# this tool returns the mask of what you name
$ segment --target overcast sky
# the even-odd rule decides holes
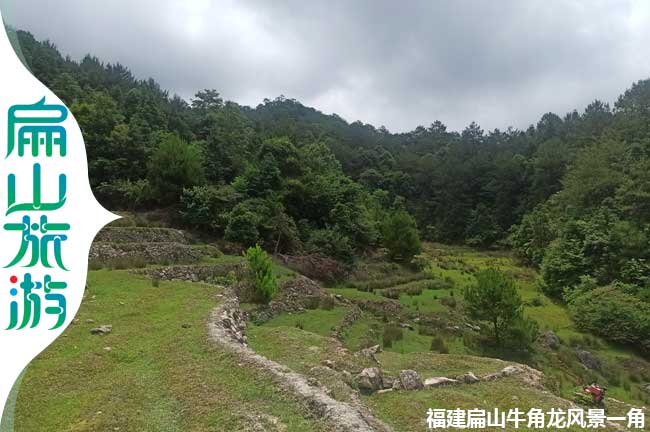
[[[612,103],[633,82],[650,76],[650,2],[646,0],[525,0],[475,1],[299,0],[235,1],[219,0],[0,0],[5,20],[13,26],[31,31],[38,39],[51,39],[62,52],[78,59],[90,52],[105,61],[124,63],[139,78],[154,77],[163,87],[188,99],[200,88],[215,88],[227,99],[252,106],[281,94],[328,113],[337,113],[349,121],[359,120],[399,132],[440,120],[456,131],[475,120],[485,129],[513,127],[525,128],[549,110],[562,115],[575,108],[581,110],[596,98]]]

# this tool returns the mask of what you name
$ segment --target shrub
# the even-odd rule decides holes
[[[436,352],[443,354],[448,354],[449,350],[445,343],[443,339],[439,337],[434,337],[431,342],[430,350]]]
[[[582,293],[573,294],[569,303],[569,309],[576,324],[580,329],[598,335],[615,342],[640,346],[642,349],[646,346],[650,347],[650,303],[640,301],[637,297],[622,291],[619,287],[613,285],[598,288]]]
[[[258,245],[251,247],[246,251],[245,256],[248,266],[254,290],[254,301],[261,303],[268,303],[272,298],[278,289],[277,280],[274,274],[272,262],[265,251]]]
[[[148,180],[116,180],[112,182],[104,182],[97,186],[95,190],[99,199],[102,204],[111,208],[133,210],[145,206],[151,199],[152,194],[150,185]]]
[[[440,300],[440,303],[448,307],[453,309],[456,308],[457,304],[457,303],[454,297],[445,297]]]
[[[350,238],[341,233],[337,228],[328,228],[313,231],[310,236],[306,246],[307,252],[314,254],[322,254],[336,259],[346,263],[352,263],[354,259],[354,250]]]
[[[180,214],[183,222],[189,226],[206,230],[223,232],[227,224],[227,214],[233,207],[239,196],[231,186],[197,186],[184,189],[180,198]]]
[[[383,346],[387,348],[392,346],[394,341],[398,341],[403,339],[403,329],[400,327],[392,325],[388,325],[384,327],[384,331],[382,337]]]
[[[330,297],[322,297],[320,300],[320,309],[327,310],[332,310],[334,307],[335,303],[334,298]]]

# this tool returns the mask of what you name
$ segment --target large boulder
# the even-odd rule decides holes
[[[384,375],[383,378],[383,388],[386,389],[398,389],[400,385],[399,383],[399,379],[395,377],[391,376],[388,376]]]
[[[417,372],[413,370],[402,370],[399,374],[400,387],[404,390],[419,390],[424,388],[423,382]]]
[[[355,378],[355,382],[357,386],[362,392],[371,393],[381,389],[383,389],[383,383],[382,374],[379,368],[372,367],[363,369]]]

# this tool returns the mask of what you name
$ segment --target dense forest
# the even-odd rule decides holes
[[[417,253],[419,240],[413,229],[425,240],[489,248],[511,248],[523,260],[541,271],[540,289],[568,304],[579,326],[615,341],[650,349],[650,80],[639,81],[623,93],[612,107],[596,99],[583,112],[573,111],[561,117],[550,112],[526,130],[512,129],[485,131],[474,122],[460,132],[449,131],[439,120],[406,133],[394,133],[359,122],[349,123],[336,115],[328,115],[281,96],[252,108],[222,99],[216,90],[200,90],[189,103],[163,90],[153,79],[139,80],[121,64],[107,64],[90,55],[77,62],[62,56],[51,43],[36,41],[30,33],[18,32],[22,54],[33,73],[68,105],[83,130],[88,155],[90,180],[98,199],[108,208],[144,209],[158,207],[169,209],[186,225],[244,245],[262,244],[267,250],[293,254],[320,253],[353,265],[356,256],[387,243],[405,243],[392,258],[405,260]]]

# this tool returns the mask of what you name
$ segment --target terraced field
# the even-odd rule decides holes
[[[245,303],[240,306],[251,318],[245,333],[253,350],[301,375],[339,402],[366,405],[376,417],[398,431],[423,430],[427,408],[567,408],[578,386],[591,379],[607,384],[612,396],[622,401],[608,403],[609,413],[623,414],[630,404],[643,405],[640,384],[650,378],[648,364],[634,354],[577,331],[563,306],[550,301],[535,289],[535,273],[519,266],[508,256],[426,244],[427,268],[419,271],[387,263],[379,256],[361,264],[346,283],[325,289],[279,264],[274,267],[282,289],[268,309]],[[101,246],[112,253],[99,258],[88,277],[88,289],[78,316],[62,337],[30,364],[18,390],[14,430],[30,432],[46,425],[53,431],[276,431],[333,430],[329,425],[267,372],[210,342],[206,328],[211,311],[224,299],[224,286],[236,284],[243,258],[219,253],[213,246],[199,245],[173,231],[118,228]],[[463,314],[462,289],[473,280],[473,271],[488,265],[497,266],[516,277],[522,297],[529,302],[525,312],[559,335],[562,343],[556,351],[540,346],[531,357],[520,359],[499,360],[485,357],[472,342],[480,336],[480,328]],[[396,376],[406,369],[415,371],[422,377],[455,377],[471,372],[479,376],[492,374],[519,360],[544,371],[547,377],[535,383],[524,375],[513,375],[499,380],[410,391],[359,392],[355,376],[365,368],[378,366],[386,376]],[[576,347],[587,348],[604,363],[601,371],[586,370],[575,357]],[[148,246],[158,251],[172,250],[166,243],[181,244],[191,258],[147,253]],[[373,357],[358,353],[364,348],[378,344],[384,348]],[[90,334],[99,325],[112,325],[112,331],[105,335]],[[145,246],[130,246],[136,231],[146,239]]]

